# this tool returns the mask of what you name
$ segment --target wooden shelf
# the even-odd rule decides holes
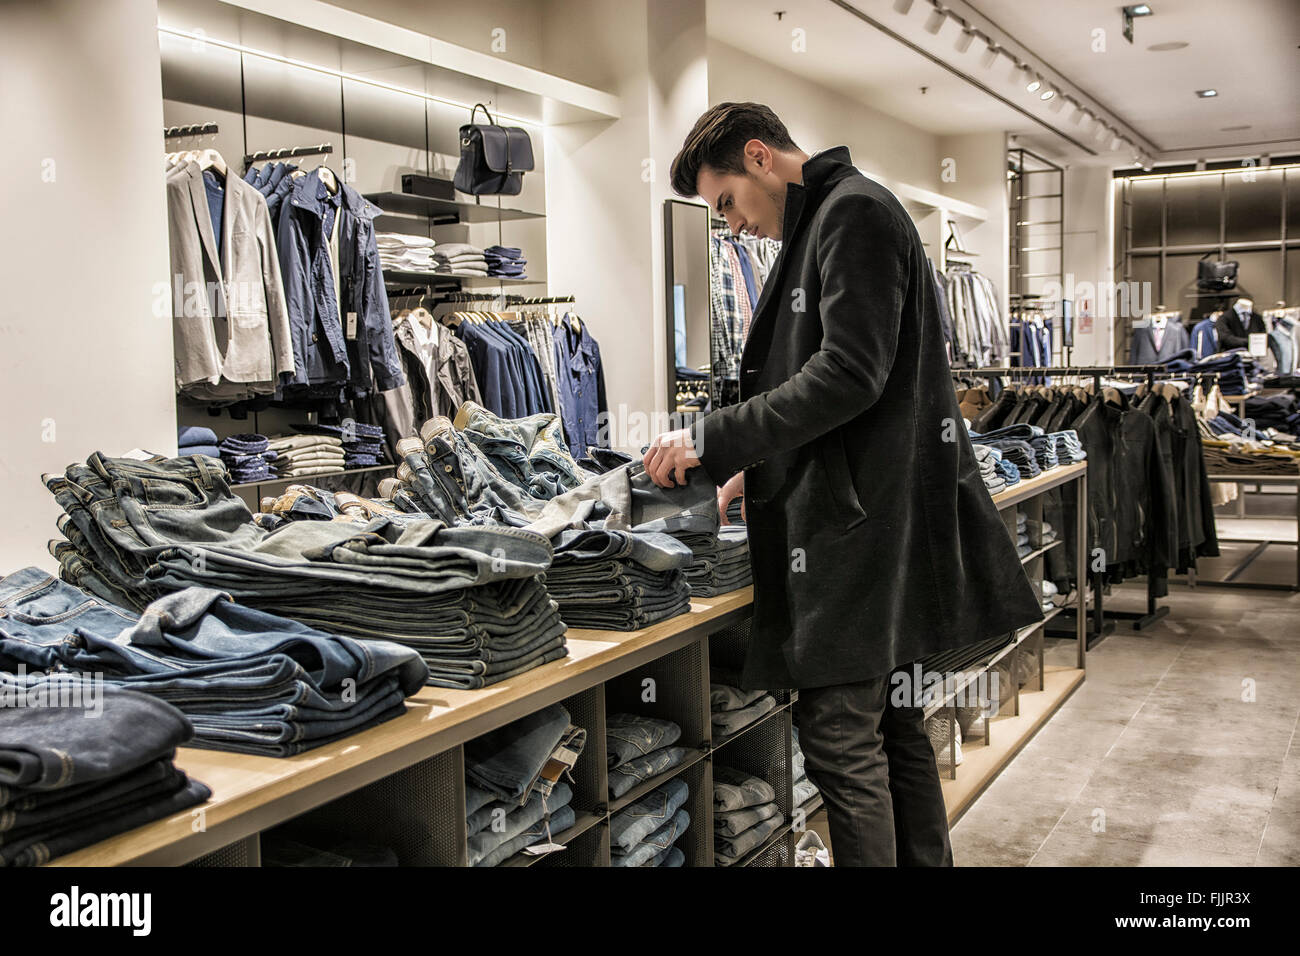
[[[402,215],[428,217],[435,220],[437,224],[494,222],[545,218],[544,214],[486,203],[480,204],[398,192],[366,193],[365,198],[379,207],[384,215]]]
[[[1043,472],[1033,478],[1023,480],[1007,490],[992,496],[995,505],[1001,510],[1034,496],[1046,490],[1072,481],[1087,471],[1087,462],[1083,461],[1067,465],[1059,465]]]

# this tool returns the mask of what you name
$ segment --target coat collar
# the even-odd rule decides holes
[[[185,164],[184,175],[187,180],[192,207],[202,244],[212,264],[216,275],[224,278],[225,274],[219,248],[217,248],[214,227],[208,202],[202,171],[197,162],[191,161]],[[228,195],[223,203],[223,230],[225,225],[225,210],[232,206]],[[228,231],[223,231],[224,235],[228,235]]]

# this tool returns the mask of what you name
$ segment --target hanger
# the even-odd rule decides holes
[[[328,191],[332,194],[336,194],[339,190],[339,185],[337,179],[333,173],[328,167],[322,165],[317,167],[315,171],[319,179],[325,184]]]
[[[214,169],[224,177],[228,172],[228,168],[224,159],[218,151],[214,149],[209,148],[198,152],[196,158],[200,168],[205,170],[210,168]]]

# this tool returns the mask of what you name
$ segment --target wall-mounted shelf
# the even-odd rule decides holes
[[[449,200],[398,192],[369,193],[364,197],[380,207],[385,214],[409,215],[430,218],[435,224],[478,223],[545,218],[544,214],[494,205]]]
[[[426,286],[449,289],[457,289],[465,285],[528,285],[545,284],[546,279],[542,277],[512,278],[507,277],[416,272],[384,269],[383,274],[385,283],[406,286]]]

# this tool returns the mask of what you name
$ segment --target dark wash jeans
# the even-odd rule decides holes
[[[807,775],[822,793],[829,819],[835,865],[840,866],[949,866],[953,864],[945,806],[933,750],[923,725],[921,707],[895,707],[890,701],[889,675],[855,683],[800,689],[796,712]]]

